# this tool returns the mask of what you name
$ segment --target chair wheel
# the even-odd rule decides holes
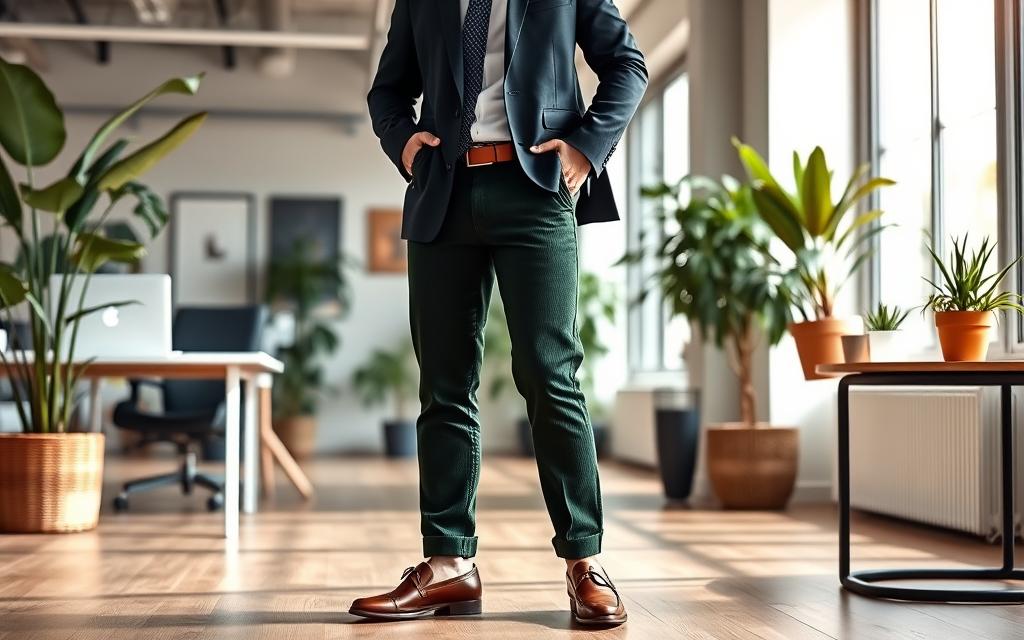
[[[122,512],[128,510],[129,504],[128,498],[126,494],[123,493],[116,496],[113,501],[113,507],[116,512]]]
[[[222,494],[213,494],[208,498],[207,503],[207,509],[212,512],[220,510],[224,504],[224,499]]]

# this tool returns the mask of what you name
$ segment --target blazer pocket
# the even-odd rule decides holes
[[[430,149],[433,149],[427,145],[423,145],[415,155],[412,164],[412,170],[411,174],[413,183],[417,185],[422,185],[421,179],[423,170],[423,165]]]
[[[527,12],[541,11],[567,5],[572,4],[573,0],[531,0],[527,6]]]
[[[566,132],[573,130],[583,117],[574,110],[562,109],[542,109],[542,123],[544,128],[550,130]]]

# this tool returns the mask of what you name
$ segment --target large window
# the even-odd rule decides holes
[[[668,229],[657,228],[652,203],[639,197],[639,187],[663,181],[674,183],[689,173],[689,154],[688,79],[685,73],[675,76],[667,83],[648,92],[648,98],[639,110],[628,131],[628,163],[629,189],[627,225],[629,249],[634,251],[642,244],[650,248],[661,242]],[[689,327],[684,318],[671,318],[657,291],[652,291],[641,303],[631,306],[629,314],[628,349],[630,370],[634,373],[682,369],[681,349],[689,337]],[[629,298],[634,301],[643,290],[651,285],[650,277],[657,263],[650,259],[643,263],[631,266],[628,277]]]
[[[881,191],[876,204],[886,211],[883,221],[898,225],[880,234],[871,299],[908,308],[920,304],[929,290],[923,278],[936,276],[924,246],[932,239],[943,254],[949,250],[951,237],[969,234],[973,244],[985,236],[1001,242],[1004,258],[1016,252],[1016,243],[1000,237],[1001,217],[1010,207],[998,198],[999,159],[1007,157],[997,130],[1005,110],[998,105],[997,68],[997,5],[1005,0],[872,0],[869,19],[872,153],[878,173],[896,180],[898,185]],[[919,314],[912,314],[911,322],[924,323]],[[912,331],[911,335],[931,335],[931,331]]]

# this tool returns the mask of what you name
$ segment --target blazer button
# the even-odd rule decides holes
[[[452,165],[451,163],[447,163],[446,165],[446,169],[449,171],[453,170],[452,169]]]
[[[461,118],[462,113],[460,108],[456,108],[454,112],[454,117],[457,118]]]

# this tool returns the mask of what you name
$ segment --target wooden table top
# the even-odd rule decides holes
[[[921,361],[895,362],[872,362],[829,364],[817,365],[816,370],[821,374],[878,373],[946,373],[969,372],[1004,373],[1024,372],[1024,360],[994,360],[993,361],[967,362]]]

